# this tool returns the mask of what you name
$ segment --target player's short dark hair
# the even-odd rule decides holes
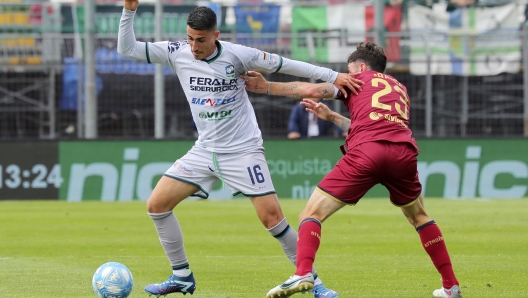
[[[348,58],[347,63],[355,62],[359,60],[366,64],[370,69],[379,72],[383,73],[386,68],[387,58],[383,50],[384,49],[372,42],[362,42],[357,45],[357,50],[350,54]]]
[[[201,6],[194,9],[189,15],[187,21],[188,26],[195,30],[205,30],[212,31],[216,30],[217,23],[217,19],[216,14],[210,7]]]

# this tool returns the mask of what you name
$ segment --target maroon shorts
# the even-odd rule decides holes
[[[397,206],[408,205],[417,199],[421,192],[421,185],[418,178],[417,163],[417,152],[411,144],[375,141],[363,143],[348,150],[338,163],[323,179],[317,187],[332,197],[347,204],[355,204],[375,185],[379,183],[385,186],[389,192],[391,202]]]

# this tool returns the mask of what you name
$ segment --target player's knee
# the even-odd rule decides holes
[[[159,213],[158,209],[156,205],[152,199],[153,198],[149,198],[146,203],[147,211],[147,212],[152,213]]]
[[[278,225],[284,218],[284,217],[275,216],[271,216],[269,215],[262,218],[261,219],[262,224],[268,229],[272,228]]]
[[[161,213],[169,211],[171,211],[174,207],[168,205],[161,200],[157,200],[157,199],[151,196],[147,201],[146,205],[147,209],[147,212],[152,213]]]

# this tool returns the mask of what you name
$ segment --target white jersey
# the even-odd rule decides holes
[[[332,82],[336,79],[337,73],[329,69],[315,66],[302,62],[287,59],[277,55],[261,51],[257,49],[222,41],[216,41],[217,54],[209,59],[196,60],[192,54],[190,46],[186,40],[174,42],[165,41],[152,43],[136,41],[133,31],[133,11],[123,10],[120,26],[118,41],[118,52],[124,56],[168,66],[177,74],[191,109],[193,119],[196,125],[199,137],[195,145],[206,150],[219,153],[224,153],[249,151],[261,147],[263,142],[254,111],[245,88],[244,80],[239,77],[250,70],[266,73],[280,72],[305,77],[310,77]]]

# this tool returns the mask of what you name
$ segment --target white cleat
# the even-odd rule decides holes
[[[296,293],[304,293],[312,290],[314,286],[314,278],[312,273],[308,273],[307,275],[301,276],[294,275],[280,285],[272,289],[267,293],[266,298],[285,298],[290,296]]]
[[[458,285],[456,285],[448,289],[446,289],[442,287],[441,289],[438,289],[433,292],[433,297],[436,298],[462,298],[462,294]]]

